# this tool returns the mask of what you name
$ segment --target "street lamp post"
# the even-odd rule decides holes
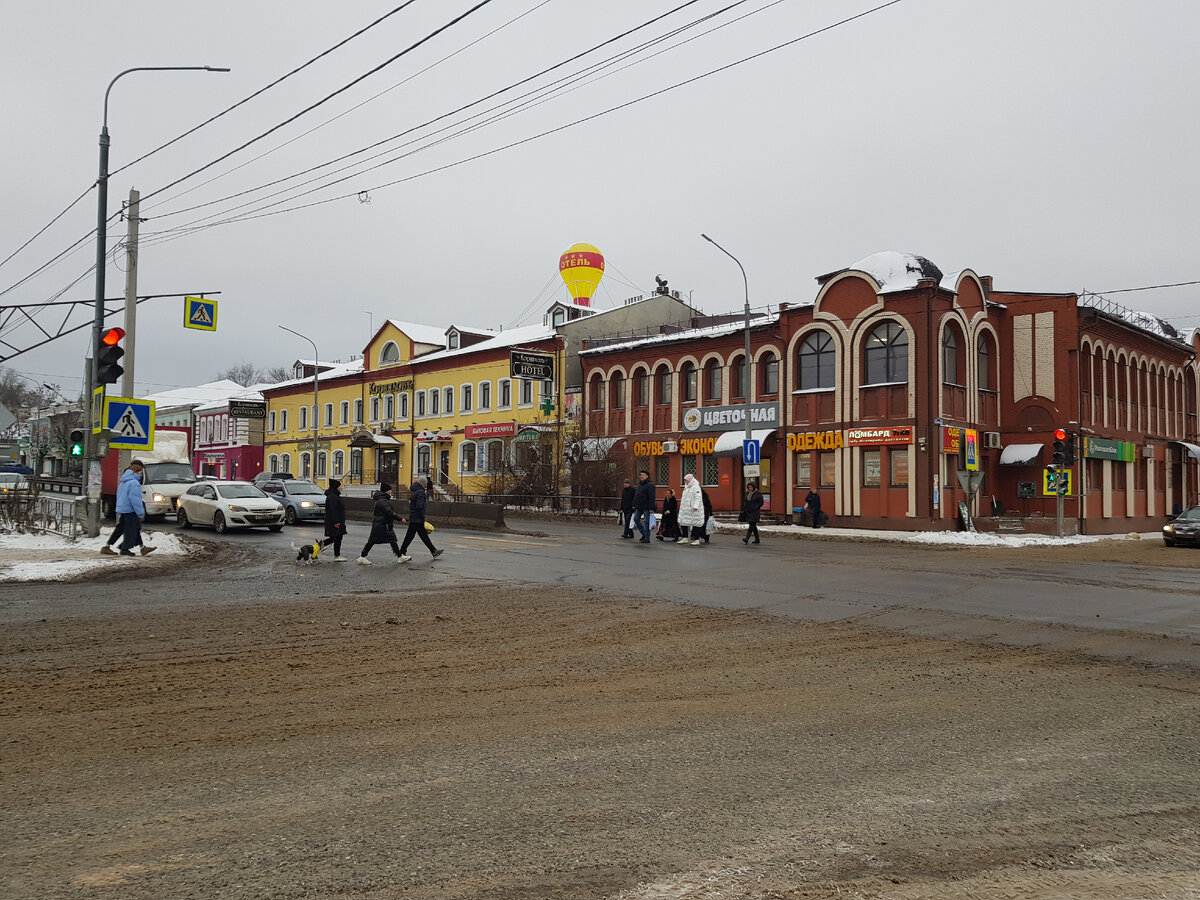
[[[107,203],[108,169],[110,139],[107,127],[108,99],[113,86],[124,75],[138,71],[193,71],[230,72],[229,68],[206,66],[148,66],[130,68],[119,73],[110,81],[104,96],[102,127],[99,137],[99,170],[97,183],[98,203],[96,241],[96,260],[94,318],[91,346],[92,361],[87,370],[85,405],[90,408],[93,392],[99,384],[99,355],[104,316]],[[88,534],[94,538],[99,532],[98,504],[91,504],[88,489],[88,461],[94,457],[95,448],[92,443],[91,428],[85,429],[87,451],[84,462],[83,487],[85,497],[89,497]],[[130,340],[126,345],[132,362],[134,347]]]
[[[283,325],[278,325],[279,328],[308,341],[312,345],[314,355],[313,378],[314,400],[312,419],[313,446],[312,451],[312,472],[310,477],[316,478],[316,462],[317,456],[319,403],[318,382],[319,356],[316,344],[311,338]]]
[[[743,276],[745,291],[744,322],[745,350],[745,360],[743,376],[743,396],[746,407],[745,414],[745,440],[752,440],[750,411],[751,361],[750,313],[748,289],[748,281],[744,267],[735,256],[707,235],[702,233],[701,237],[711,243],[728,256],[737,264]]]

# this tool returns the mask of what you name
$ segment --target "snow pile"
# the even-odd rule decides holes
[[[180,537],[171,533],[143,531],[143,543],[157,548],[154,553],[144,558],[140,556],[133,558],[102,555],[100,551],[111,531],[107,529],[97,538],[81,538],[72,543],[58,534],[0,534],[0,582],[36,580],[55,580],[115,566],[129,566],[152,561],[160,557],[179,556],[189,553]]]
[[[1008,534],[946,531],[930,532],[904,532],[838,528],[825,526],[819,529],[795,525],[774,526],[760,525],[759,532],[784,534],[799,537],[813,535],[885,542],[922,544],[927,546],[1016,548],[1021,547],[1050,547],[1118,540],[1161,540],[1161,533],[1113,535],[1077,535],[1060,538],[1035,534]],[[744,531],[745,525],[722,525],[719,532],[732,534]]]
[[[873,277],[881,286],[880,293],[914,289],[920,279],[929,278],[938,283],[942,281],[943,274],[939,268],[928,259],[912,253],[893,251],[881,251],[872,254],[852,264],[849,269],[865,272]]]

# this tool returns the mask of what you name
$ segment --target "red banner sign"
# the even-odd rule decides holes
[[[846,434],[846,446],[905,445],[912,443],[913,433],[911,426],[897,426],[892,427],[847,429]]]
[[[516,433],[516,422],[506,422],[504,423],[494,423],[475,425],[466,425],[464,431],[464,438],[468,440],[475,440],[485,438],[513,437]]]

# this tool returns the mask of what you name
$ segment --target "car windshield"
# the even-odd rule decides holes
[[[218,486],[219,495],[227,499],[266,498],[266,494],[258,488],[250,484],[229,484]]]
[[[5,485],[9,486],[22,484],[25,481],[24,476],[12,473],[0,473],[0,485]]]
[[[283,483],[284,491],[289,495],[311,495],[324,496],[324,493],[319,486],[310,482],[291,481]]]
[[[196,482],[197,478],[190,465],[183,463],[147,463],[145,467],[145,473],[143,483],[147,484],[154,483],[190,484]]]

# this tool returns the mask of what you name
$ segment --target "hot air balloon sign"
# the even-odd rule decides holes
[[[593,295],[604,273],[604,258],[598,248],[586,243],[576,243],[560,255],[560,274],[576,306],[590,307]]]

